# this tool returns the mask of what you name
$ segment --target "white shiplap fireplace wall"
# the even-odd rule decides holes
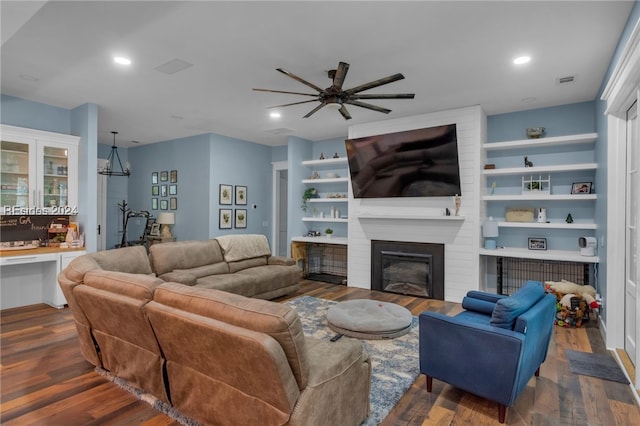
[[[445,300],[460,302],[468,290],[479,290],[484,274],[479,257],[480,238],[481,196],[481,146],[486,140],[486,116],[479,105],[403,118],[356,125],[349,127],[349,139],[455,123],[457,127],[458,150],[462,192],[459,218],[444,218],[443,213],[447,207],[453,214],[455,210],[453,197],[390,198],[380,199],[354,199],[352,189],[349,184],[348,279],[348,286],[371,289],[371,240],[379,240],[436,243],[445,244]]]

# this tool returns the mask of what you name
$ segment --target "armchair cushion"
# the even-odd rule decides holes
[[[527,281],[518,291],[509,297],[502,298],[496,301],[491,317],[490,324],[493,326],[509,329],[514,329],[515,320],[543,297],[545,293],[541,283],[536,281]]]

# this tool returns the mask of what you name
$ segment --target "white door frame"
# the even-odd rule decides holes
[[[280,199],[281,195],[279,189],[279,181],[280,173],[284,170],[288,170],[288,161],[280,161],[278,162],[272,162],[272,240],[273,247],[271,252],[275,253],[279,253],[280,246],[279,239],[280,227],[278,219],[280,215]]]
[[[103,175],[98,174],[97,181],[97,207],[96,211],[97,217],[97,226],[100,230],[96,229],[96,240],[97,244],[96,249],[98,251],[106,250],[107,222],[107,177]],[[98,170],[102,170],[108,161],[107,159],[97,158]]]
[[[624,306],[625,288],[625,260],[626,256],[625,233],[625,204],[627,139],[626,112],[639,97],[640,91],[640,27],[637,23],[603,92],[602,99],[607,102],[606,115],[608,124],[607,147],[608,152],[607,177],[607,242],[606,263],[607,267],[606,280],[607,285],[605,298],[606,310],[606,325],[605,336],[607,348],[624,348],[624,310],[618,308]],[[635,358],[636,373],[635,382],[637,387],[640,382],[640,355]],[[637,311],[640,311],[640,306],[636,306]]]

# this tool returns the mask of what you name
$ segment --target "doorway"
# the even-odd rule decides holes
[[[96,247],[97,251],[102,251],[106,249],[107,221],[107,176],[99,174],[97,176],[97,218],[96,241],[97,243]],[[98,170],[103,170],[108,160],[98,158]]]
[[[640,197],[640,169],[640,151],[638,144],[637,100],[627,112],[627,145],[626,178],[626,195],[625,224],[626,232],[625,239],[626,243],[625,258],[625,295],[624,310],[625,314],[624,327],[624,350],[637,370],[637,358],[638,314],[637,310],[638,300],[638,281],[640,276],[638,265],[639,258],[638,253],[640,242],[639,221],[640,211],[638,204]],[[636,381],[636,389],[640,387]]]
[[[272,221],[273,225],[272,232],[273,249],[272,250],[275,255],[282,256],[289,256],[288,251],[288,192],[287,188],[288,184],[288,166],[286,161],[272,163],[273,169],[273,198]]]

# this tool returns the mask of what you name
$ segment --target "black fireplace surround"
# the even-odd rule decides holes
[[[371,245],[371,286],[372,290],[384,291],[440,300],[444,300],[444,245],[440,244],[392,241],[372,240]],[[416,266],[421,265],[416,269],[426,268],[425,276],[422,283],[418,283],[420,290],[413,283],[406,285],[395,286],[385,284],[385,276],[384,266],[385,260],[396,259],[400,262],[415,262]]]

